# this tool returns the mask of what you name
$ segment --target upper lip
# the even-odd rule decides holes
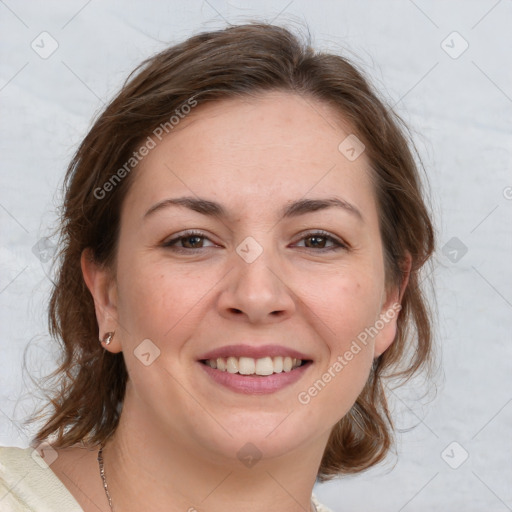
[[[218,348],[208,352],[198,358],[200,360],[234,357],[248,357],[256,359],[267,357],[275,357],[279,356],[286,357],[288,356],[294,358],[304,360],[310,360],[311,358],[304,354],[294,349],[278,345],[262,345],[254,346],[243,344],[237,345],[229,345]]]

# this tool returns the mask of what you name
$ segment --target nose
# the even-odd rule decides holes
[[[224,288],[220,295],[218,304],[221,315],[232,319],[237,317],[242,321],[256,324],[278,322],[290,317],[295,311],[295,305],[294,294],[289,283],[281,268],[277,257],[268,250],[264,250],[254,261],[249,262],[235,252],[233,256],[233,271],[227,274],[224,284]]]

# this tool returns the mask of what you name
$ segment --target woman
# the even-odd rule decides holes
[[[362,74],[343,57],[316,52],[283,27],[254,23],[197,35],[145,61],[103,112],[82,143],[68,169],[61,227],[61,263],[49,306],[51,334],[62,340],[63,356],[49,414],[29,449],[1,448],[1,510],[166,511],[328,511],[312,494],[314,482],[365,470],[383,460],[392,445],[393,426],[386,403],[383,380],[391,375],[408,378],[431,363],[430,321],[418,274],[434,250],[434,234],[414,159],[398,118],[381,102]]]

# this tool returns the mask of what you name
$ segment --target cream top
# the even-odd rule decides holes
[[[0,447],[0,512],[84,512],[73,496],[37,452],[31,448],[5,447]],[[333,512],[318,501],[314,494],[312,498],[319,512]]]

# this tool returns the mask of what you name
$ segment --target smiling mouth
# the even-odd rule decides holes
[[[311,362],[310,360],[305,360],[289,357],[276,356],[274,357],[265,357],[257,359],[246,357],[232,357],[200,360],[201,363],[219,371],[233,374],[237,374],[245,376],[260,376],[262,377],[282,373],[287,373],[292,371]]]

